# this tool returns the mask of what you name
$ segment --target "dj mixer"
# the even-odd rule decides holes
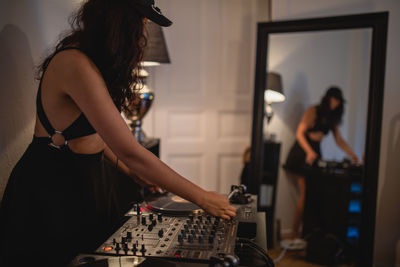
[[[235,253],[235,249],[238,238],[243,237],[254,238],[256,234],[256,224],[257,202],[255,197],[237,189],[231,191],[230,199],[239,200],[231,204],[237,207],[237,216],[229,221],[207,214],[196,205],[170,193],[156,199],[137,204],[125,215],[130,218],[93,253],[96,255],[111,258],[120,258],[129,260],[130,264],[125,266],[139,266],[143,259],[162,260],[185,263],[207,264],[211,266],[239,266],[240,259]],[[85,260],[92,257],[82,257],[80,262],[85,264]],[[137,264],[132,264],[135,259]],[[124,266],[120,264],[115,266]]]

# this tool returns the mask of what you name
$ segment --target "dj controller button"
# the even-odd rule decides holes
[[[161,254],[163,252],[161,250],[157,250],[156,252],[157,254]]]
[[[113,247],[111,246],[106,246],[105,248],[104,246],[104,251],[108,251],[106,252],[111,251],[113,250]]]
[[[151,214],[149,216],[150,221],[152,221],[154,216],[151,212]]]
[[[166,246],[163,242],[160,246],[161,247],[165,247]]]
[[[158,221],[160,221],[161,223],[162,219],[162,214],[160,213],[158,213],[157,217]]]

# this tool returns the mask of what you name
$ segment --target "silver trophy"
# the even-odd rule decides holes
[[[150,108],[154,98],[154,94],[153,90],[146,85],[146,80],[148,73],[144,69],[140,69],[140,75],[139,73],[141,82],[137,84],[134,90],[136,96],[131,102],[128,107],[128,110],[124,112],[127,121],[137,141],[142,144],[146,143],[147,139],[146,135],[142,129],[142,122],[143,118],[146,114]]]

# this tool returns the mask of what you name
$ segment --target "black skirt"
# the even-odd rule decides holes
[[[294,144],[290,150],[288,156],[284,165],[284,169],[294,173],[297,174],[305,176],[308,172],[312,166],[309,165],[305,163],[306,158],[306,154],[302,147],[300,145],[297,140],[296,140]],[[319,158],[321,158],[320,142],[315,141],[311,140],[308,136],[306,138],[308,143],[309,143],[313,150],[318,154]],[[316,161],[314,161],[315,165]]]
[[[32,142],[14,168],[11,174],[3,196],[0,211],[0,266],[63,266],[67,264],[79,253],[92,252],[114,231],[127,209],[130,201],[139,201],[141,188],[137,185],[137,192],[132,192],[131,198],[123,203],[117,194],[118,188],[118,181],[122,174],[104,158],[103,152],[95,154],[76,154],[67,148],[60,150],[49,146],[47,138],[34,138]]]

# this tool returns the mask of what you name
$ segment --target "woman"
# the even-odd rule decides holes
[[[204,190],[175,172],[137,142],[120,114],[135,96],[131,90],[138,82],[138,66],[146,43],[145,28],[146,20],[150,19],[162,26],[168,26],[172,23],[163,16],[152,0],[88,0],[82,6],[72,22],[72,31],[58,43],[54,52],[43,61],[40,70],[40,81],[37,98],[37,115],[33,140],[12,172],[2,201],[1,212],[1,266],[34,266],[61,266],[67,264],[77,253],[94,251],[107,237],[114,222],[112,216],[116,214],[113,198],[119,193],[112,191],[113,183],[106,175],[107,167],[106,160],[110,161],[122,171],[140,183],[149,186],[157,186],[193,202],[212,215],[227,219],[236,216],[236,209],[230,205],[226,196]]]
[[[329,131],[332,131],[337,145],[350,156],[355,164],[359,163],[356,155],[343,139],[338,128],[341,122],[344,109],[344,101],[341,90],[336,87],[332,87],[327,90],[319,105],[308,108],[304,114],[297,128],[296,135],[296,141],[289,153],[285,165],[285,169],[291,172],[297,179],[297,183],[300,195],[297,202],[293,224],[291,241],[295,241],[293,245],[303,246],[300,239],[299,229],[300,223],[302,219],[304,207],[306,186],[305,175],[307,171],[307,166],[312,166],[316,159],[321,157],[320,144],[323,138],[327,135]]]

